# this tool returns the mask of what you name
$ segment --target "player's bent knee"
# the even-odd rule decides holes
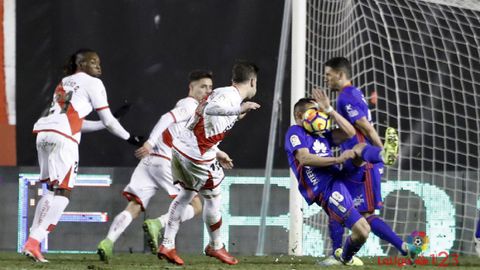
[[[356,239],[351,239],[353,240],[361,242],[365,242],[367,239],[369,235],[371,229],[370,226],[366,220],[367,219],[362,218],[357,221],[352,228],[352,237]]]

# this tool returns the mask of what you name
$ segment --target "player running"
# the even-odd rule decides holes
[[[229,130],[233,127],[236,121],[250,111],[258,109],[260,105],[253,102],[242,102],[243,100],[251,98],[256,94],[258,68],[253,64],[245,62],[237,62],[234,66],[232,72],[232,86],[215,89],[207,99],[199,105],[195,113],[195,117],[191,118],[179,137],[175,137],[173,141],[172,158],[172,171],[174,180],[180,183],[184,188],[172,202],[169,209],[169,216],[162,243],[158,250],[158,259],[165,259],[171,263],[183,265],[184,261],[177,255],[175,245],[175,238],[180,225],[181,217],[184,213],[187,206],[198,193],[204,198],[203,219],[206,225],[210,238],[210,242],[205,248],[205,255],[214,257],[227,264],[237,264],[238,260],[227,252],[220,238],[220,229],[222,222],[220,209],[221,203],[220,184],[224,176],[215,162],[215,158],[218,145],[224,138]]]
[[[151,198],[159,188],[164,189],[171,198],[175,198],[182,187],[173,183],[171,169],[171,153],[172,141],[181,131],[180,126],[184,125],[189,118],[193,116],[200,101],[204,99],[212,92],[213,82],[213,76],[210,71],[196,70],[189,73],[189,88],[188,97],[179,100],[174,108],[162,116],[155,126],[145,144],[135,151],[135,155],[141,160],[132,174],[130,182],[125,188],[123,194],[129,202],[124,210],[115,217],[110,227],[106,238],[98,244],[97,252],[102,261],[108,262],[112,256],[114,243],[130,224],[148,205]],[[158,238],[161,230],[166,224],[168,217],[168,213],[156,219],[149,219],[144,222],[144,228],[149,238],[148,242],[152,249],[152,253],[156,254],[158,247]],[[181,218],[181,222],[188,220],[201,212],[202,206],[200,199],[196,196],[186,208]],[[228,168],[233,167],[232,161],[226,153],[219,151],[217,156],[222,165]]]
[[[29,236],[23,248],[23,253],[37,262],[48,262],[40,252],[40,243],[56,226],[69,202],[71,191],[74,187],[77,174],[79,157],[78,148],[82,132],[95,131],[106,127],[111,133],[134,145],[141,146],[143,142],[125,130],[110,111],[105,88],[102,81],[98,78],[101,74],[100,58],[95,51],[88,49],[81,49],[74,53],[70,58],[65,70],[66,75],[56,87],[50,107],[34,124],[33,133],[37,133],[36,144],[40,169],[40,181],[47,183],[48,190],[42,197],[37,204],[34,217]],[[88,121],[84,119],[92,110],[96,111],[102,121]]]

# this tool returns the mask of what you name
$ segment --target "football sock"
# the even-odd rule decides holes
[[[367,162],[372,163],[379,163],[383,162],[383,160],[381,154],[382,149],[379,147],[370,145],[366,145],[364,149],[362,150],[361,155],[362,159]]]
[[[31,232],[30,237],[31,237],[40,242],[45,238],[47,234],[53,230],[56,226],[69,202],[69,200],[67,197],[56,195],[54,195],[51,202],[51,206],[45,213],[44,221],[41,221],[38,227]]]
[[[480,238],[480,217],[477,222],[477,226],[475,234],[476,238]]]
[[[332,246],[333,252],[337,249],[342,247],[342,242],[343,238],[344,230],[343,226],[338,222],[331,218],[329,218],[328,229],[329,227],[329,235],[332,242]]]
[[[403,240],[394,232],[393,231],[389,225],[384,222],[381,218],[375,215],[372,215],[367,218],[367,222],[370,224],[371,230],[373,233],[382,239],[390,243],[394,246],[400,251],[403,256],[407,255],[407,251],[403,249],[402,243],[403,245]]]
[[[47,211],[50,209],[52,201],[54,196],[54,192],[49,190],[46,190],[37,204],[33,221],[30,230],[31,231],[37,228],[44,219]]]
[[[192,207],[189,203],[185,209],[182,215],[181,214],[180,222],[182,223],[194,217],[194,212],[193,205]],[[168,213],[165,214],[157,218],[160,222],[163,228],[165,227],[168,220]]]
[[[343,249],[342,258],[344,261],[345,262],[349,262],[356,253],[360,250],[364,243],[358,243],[354,242],[351,240],[351,236],[348,236],[345,242]]]
[[[188,190],[181,190],[177,196],[171,203],[169,209],[168,217],[168,221],[166,225],[162,243],[165,247],[170,249],[175,247],[175,238],[178,231],[182,215],[184,214],[185,210],[189,204],[196,195],[196,192]]]
[[[205,199],[204,202],[203,219],[206,225],[210,238],[210,245],[215,249],[219,249],[223,247],[223,244],[220,238],[220,228],[222,224],[221,212],[220,211],[221,201],[221,197],[222,196],[218,195],[209,199]]]
[[[115,217],[111,225],[110,226],[107,236],[107,238],[113,242],[115,242],[124,231],[129,225],[133,219],[131,213],[125,210],[124,210]]]

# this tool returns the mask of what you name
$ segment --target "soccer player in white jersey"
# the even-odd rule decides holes
[[[189,88],[188,97],[179,100],[173,109],[161,116],[144,145],[135,151],[135,155],[141,160],[132,175],[129,183],[125,188],[123,194],[129,202],[125,210],[116,216],[111,224],[106,238],[98,244],[98,253],[101,260],[108,262],[112,254],[114,243],[129,225],[148,205],[151,198],[159,188],[163,188],[172,199],[176,197],[181,187],[173,183],[171,169],[171,150],[173,138],[177,136],[181,126],[186,124],[187,120],[193,116],[200,101],[204,99],[212,92],[213,78],[211,71],[196,70],[189,73]],[[144,226],[149,238],[149,244],[152,250],[155,255],[158,248],[158,238],[160,231],[166,224],[168,217],[168,213],[156,219],[145,220]],[[201,212],[202,206],[200,199],[196,196],[187,207],[181,218],[182,222],[190,219]],[[219,161],[228,168],[232,161],[226,153],[219,151],[218,155]]]
[[[23,248],[23,253],[38,262],[47,262],[40,250],[40,243],[55,227],[68,204],[71,191],[75,184],[79,160],[78,149],[82,132],[93,131],[106,128],[113,134],[137,146],[143,145],[137,136],[133,136],[126,131],[110,111],[105,88],[99,77],[101,73],[100,59],[95,51],[88,49],[81,49],[71,56],[65,70],[66,75],[56,87],[51,105],[34,125],[33,132],[37,134],[36,139],[36,144],[40,169],[40,182],[46,182],[49,190],[39,201],[37,205],[29,237]],[[102,121],[88,121],[84,119],[92,110],[96,111]]]
[[[197,107],[195,114],[183,128],[178,137],[174,137],[172,152],[172,172],[174,181],[178,181],[184,188],[171,203],[169,209],[169,216],[162,243],[158,250],[158,259],[165,259],[171,263],[183,265],[184,261],[177,255],[175,247],[175,238],[179,228],[182,216],[188,205],[198,193],[204,198],[203,219],[206,225],[210,238],[210,242],[205,248],[205,255],[214,257],[227,264],[237,264],[238,260],[227,252],[220,238],[220,229],[222,222],[220,210],[221,201],[219,185],[223,179],[223,174],[215,162],[218,145],[239,118],[243,117],[248,111],[257,109],[261,106],[254,102],[241,102],[252,97],[256,94],[257,78],[258,69],[254,64],[245,62],[237,62],[234,66],[232,72],[232,86],[215,89],[210,96]]]

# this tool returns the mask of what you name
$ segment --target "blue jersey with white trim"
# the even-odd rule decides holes
[[[297,179],[299,191],[310,206],[312,204],[318,199],[325,194],[327,188],[335,175],[339,172],[339,168],[335,165],[324,167],[301,166],[295,156],[295,151],[302,148],[307,148],[311,154],[314,154],[321,157],[332,157],[331,145],[333,145],[331,137],[331,133],[325,133],[324,136],[314,135],[309,133],[302,127],[298,125],[293,125],[288,130],[285,137],[285,149],[290,167]]]
[[[350,85],[343,88],[343,90],[339,93],[337,101],[337,111],[348,121],[355,127],[355,122],[363,117],[365,117],[372,124],[372,120],[371,113],[368,107],[368,104],[364,96],[360,90],[354,86]],[[356,130],[356,135],[349,139],[344,142],[340,145],[342,152],[346,150],[351,149],[358,143],[366,143],[372,145],[368,138],[363,135],[357,128]],[[350,162],[346,162],[344,165],[343,170],[348,171],[356,170],[357,168]]]

